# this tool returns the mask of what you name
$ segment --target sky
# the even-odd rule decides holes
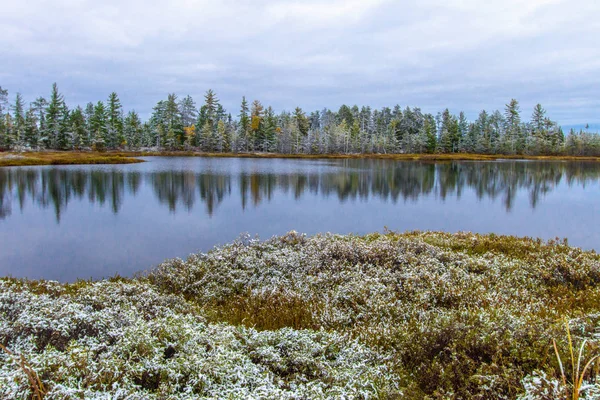
[[[134,109],[147,117],[156,103],[172,92],[181,97],[190,94],[200,104],[207,89],[214,89],[225,108],[236,116],[242,96],[260,101],[278,111],[301,107],[308,112],[326,107],[336,110],[341,104],[369,105],[376,108],[396,105],[421,107],[422,111],[435,113],[447,107],[455,113],[463,110],[472,121],[482,109],[501,109],[514,97],[520,102],[523,119],[528,119],[535,104],[541,102],[550,117],[564,126],[589,125],[600,128],[600,0],[433,0],[411,1],[377,0],[284,1],[268,0],[102,0],[3,0],[0,15],[0,85],[13,95],[20,91],[26,100],[49,95],[51,84],[56,82],[70,105],[105,100],[110,92],[117,91],[126,110]]]

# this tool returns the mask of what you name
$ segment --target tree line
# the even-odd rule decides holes
[[[368,153],[459,153],[555,155],[600,155],[600,135],[582,130],[576,131],[572,129],[566,136],[561,127],[547,116],[546,110],[539,104],[535,106],[529,118],[523,117],[517,100],[512,99],[502,111],[481,111],[475,121],[468,121],[463,111],[455,116],[447,109],[436,114],[424,113],[418,107],[402,109],[399,105],[380,109],[343,105],[336,111],[325,109],[308,113],[298,107],[292,112],[285,111],[277,113],[257,100],[250,103],[243,96],[239,111],[233,116],[224,109],[214,91],[207,90],[200,108],[189,94],[181,99],[172,93],[155,105],[149,119],[144,122],[136,111],[125,112],[118,96],[114,91],[106,100],[69,109],[55,82],[48,99],[40,96],[27,106],[20,92],[10,103],[7,90],[0,88],[0,150],[105,150],[110,149],[133,150],[148,148],[171,150],[198,150],[208,152],[268,152],[302,154]]]

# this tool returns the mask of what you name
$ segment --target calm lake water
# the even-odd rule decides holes
[[[129,276],[138,271],[150,268],[167,258],[180,257],[232,241],[245,232],[263,239],[292,230],[312,234],[321,232],[352,233],[392,230],[428,230],[489,232],[546,238],[567,237],[570,243],[584,248],[600,250],[600,163],[511,161],[434,163],[379,160],[316,160],[152,157],[142,164],[95,166],[57,166],[0,168],[0,275],[73,281],[78,278],[101,278],[117,274]]]

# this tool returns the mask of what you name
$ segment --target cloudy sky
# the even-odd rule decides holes
[[[46,96],[55,80],[71,105],[106,99],[109,92],[117,91],[126,109],[135,109],[146,117],[155,103],[171,92],[192,95],[199,103],[208,87],[216,91],[226,109],[237,115],[242,94],[280,110],[300,106],[308,112],[325,107],[336,109],[342,104],[419,106],[426,112],[436,112],[448,106],[453,113],[464,109],[472,120],[481,109],[500,109],[513,97],[520,101],[524,119],[529,117],[532,107],[540,101],[553,119],[566,126],[588,123],[600,127],[600,1],[596,0],[428,0],[416,1],[371,0],[289,1],[265,0],[101,0],[4,0],[0,17],[0,86],[31,100],[41,94]]]

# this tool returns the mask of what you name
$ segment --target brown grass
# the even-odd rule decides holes
[[[47,392],[44,385],[38,375],[35,371],[27,361],[23,355],[18,356],[4,346],[5,345],[0,344],[0,349],[2,350],[16,362],[20,369],[24,372],[28,379],[30,386],[33,400],[42,400],[45,396]]]
[[[34,152],[12,153],[0,153],[0,167],[9,166],[55,165],[92,164],[125,164],[143,162],[143,160],[137,159],[130,155],[118,153],[86,152],[72,152]]]
[[[402,161],[491,161],[503,159],[518,160],[561,161],[600,161],[600,157],[576,156],[545,156],[470,154],[465,153],[443,154],[289,154],[256,152],[244,153],[215,153],[192,151],[161,151],[157,152],[139,151],[118,151],[96,152],[70,151],[45,151],[43,152],[0,153],[0,167],[9,166],[54,165],[87,164],[124,164],[144,162],[136,157],[160,156],[167,157],[204,157],[227,158],[266,158],[289,159],[384,159]]]
[[[137,152],[122,152],[117,154],[135,156],[150,156],[187,157],[191,156],[198,157],[214,157],[261,158],[277,158],[300,159],[385,159],[403,161],[491,161],[503,159],[520,160],[579,161],[600,161],[600,157],[584,156],[538,156],[528,155],[474,154],[464,153],[442,154],[290,154],[257,152],[241,153],[213,153],[193,151],[172,151],[150,152]]]
[[[250,290],[245,293],[221,300],[215,304],[206,304],[203,311],[212,322],[225,322],[235,325],[242,325],[260,330],[275,330],[290,326],[295,329],[319,329],[320,325],[313,311],[317,312],[318,306],[298,296],[292,296],[288,293],[276,292],[261,294],[253,294]]]

